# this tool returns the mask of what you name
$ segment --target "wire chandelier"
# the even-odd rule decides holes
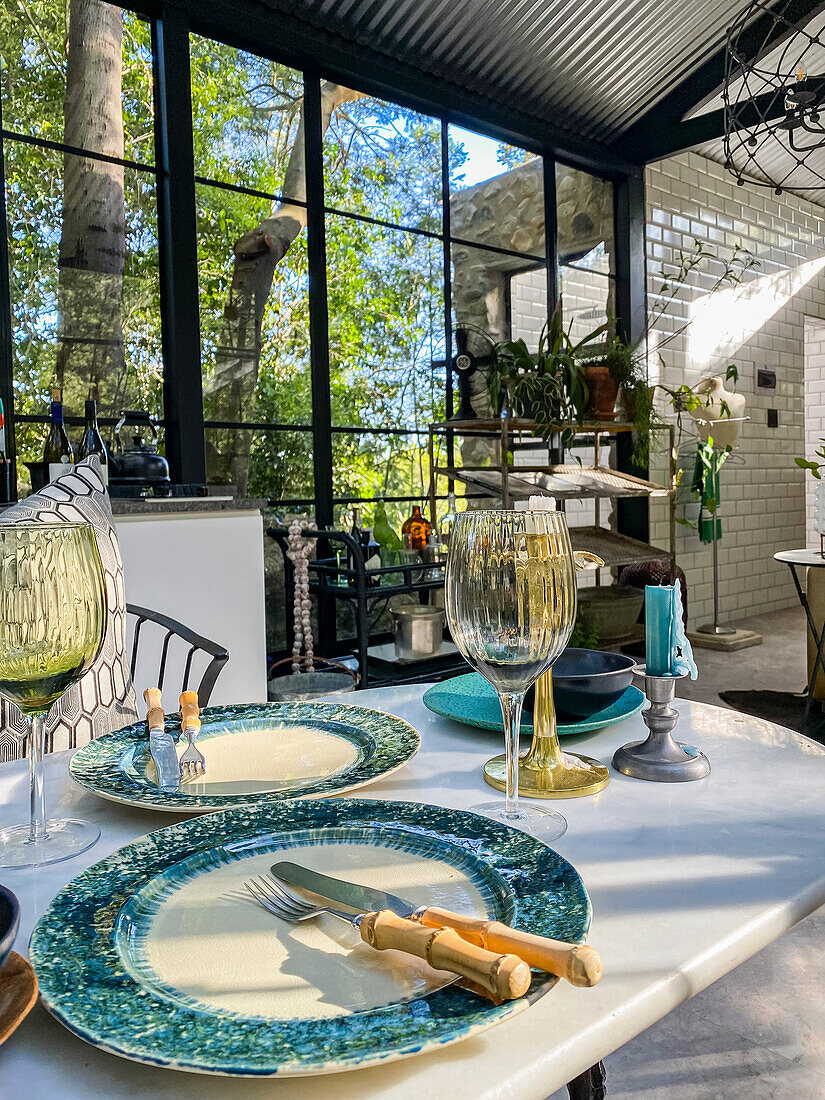
[[[725,166],[742,186],[747,175],[751,183],[773,188],[777,195],[790,188],[795,191],[825,188],[825,156],[815,156],[825,145],[825,21],[819,18],[803,27],[784,14],[794,7],[793,0],[778,4],[752,0],[727,32],[725,80],[723,89]],[[754,42],[752,27],[757,16],[766,27],[760,42]]]

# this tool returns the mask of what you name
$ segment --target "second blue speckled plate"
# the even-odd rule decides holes
[[[315,869],[399,893],[416,904],[440,904],[508,922],[521,929],[572,942],[582,942],[590,924],[590,903],[580,877],[567,861],[533,837],[477,815],[419,803],[336,799],[243,807],[189,820],[140,838],[79,875],[58,894],[34,930],[29,950],[46,1008],[71,1031],[93,1045],[126,1058],[176,1069],[226,1075],[281,1076],[334,1072],[384,1063],[462,1040],[519,1013],[551,988],[557,979],[536,971],[526,997],[496,1007],[407,956],[370,949],[350,926],[328,915],[297,925],[284,923],[249,900],[242,883],[285,855]]]
[[[470,673],[437,683],[424,692],[423,703],[433,712],[468,726],[503,732],[501,709],[495,689],[479,673]],[[617,702],[585,719],[568,719],[559,714],[557,731],[559,736],[568,736],[595,730],[618,723],[639,712],[644,705],[645,695],[637,688],[630,685]],[[533,736],[532,715],[522,712],[521,736]]]
[[[83,745],[71,758],[70,773],[79,784],[108,800],[175,813],[221,811],[237,805],[338,794],[359,788],[402,767],[420,748],[420,736],[404,719],[368,708],[342,703],[297,703],[235,704],[203,709],[198,744],[206,758],[206,774],[168,794],[158,789],[151,762],[145,721],[137,723]],[[180,736],[180,715],[167,715],[166,728],[175,738]],[[186,741],[178,741],[179,755]]]

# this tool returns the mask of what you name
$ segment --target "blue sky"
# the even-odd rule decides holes
[[[457,143],[463,145],[469,155],[467,160],[459,171],[465,178],[465,185],[470,186],[500,174],[505,169],[497,160],[497,152],[502,142],[454,125],[450,125],[450,138]]]

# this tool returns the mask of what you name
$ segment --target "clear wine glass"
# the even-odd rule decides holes
[[[0,866],[21,868],[57,862],[89,849],[101,835],[98,826],[76,819],[46,819],[43,765],[45,720],[54,702],[90,668],[100,651],[106,628],[107,604],[104,577],[93,526],[83,523],[24,523],[0,526],[0,695],[19,708],[26,720],[30,779],[30,822],[0,830]]]
[[[518,742],[524,694],[553,663],[566,646],[574,624],[576,608],[575,570],[565,518],[561,513],[546,511],[467,511],[460,514],[452,536],[446,576],[445,605],[453,640],[468,662],[490,682],[498,694],[504,723],[506,759],[505,799],[471,807],[476,812],[550,840],[562,835],[568,826],[565,818],[555,811],[541,806],[520,806],[518,799]]]

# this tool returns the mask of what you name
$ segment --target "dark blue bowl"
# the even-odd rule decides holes
[[[581,718],[588,718],[616,702],[631,684],[636,660],[621,653],[586,649],[567,648],[553,665],[553,676],[554,698],[557,712]],[[532,711],[535,689],[531,688],[525,701],[525,708]]]
[[[4,965],[11,950],[17,933],[20,916],[20,910],[19,903],[15,895],[8,889],[0,885],[0,969]]]

